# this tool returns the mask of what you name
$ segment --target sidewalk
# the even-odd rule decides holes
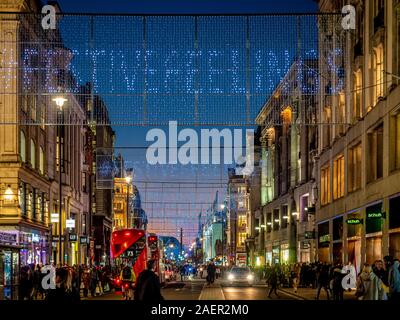
[[[301,300],[315,300],[316,295],[317,293],[317,289],[307,288],[298,288],[297,293],[294,293],[294,292],[293,288],[279,288],[279,291],[281,291],[285,293],[293,296]],[[354,291],[349,292],[345,290],[344,295],[344,300],[355,300]],[[327,298],[326,293],[324,289],[321,289],[319,300],[327,300]],[[332,299],[331,296],[330,294],[330,298]]]
[[[204,285],[201,293],[199,297],[199,300],[226,300],[220,283],[216,281],[215,283],[209,286],[206,284]]]

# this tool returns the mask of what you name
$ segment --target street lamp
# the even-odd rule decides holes
[[[58,148],[58,154],[59,162],[58,160],[59,178],[59,222],[58,220],[59,228],[59,263],[61,267],[63,261],[62,248],[62,235],[61,237],[62,231],[62,185],[61,156],[61,130],[60,125],[62,125],[63,119],[63,109],[64,103],[68,100],[61,96],[58,96],[51,100],[57,104],[58,110],[57,115],[60,121],[57,126]]]
[[[126,175],[125,180],[127,184],[127,192],[126,209],[126,218],[127,224],[126,222],[126,227],[128,227],[128,223],[129,209],[129,191],[130,183],[132,179],[130,176],[127,176]],[[133,227],[133,226],[131,222],[131,227]]]
[[[14,193],[10,185],[8,185],[6,191],[5,189],[4,200],[9,201],[13,201],[14,199]]]

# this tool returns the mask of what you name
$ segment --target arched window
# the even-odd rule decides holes
[[[32,138],[30,144],[30,160],[32,167],[32,168],[36,168],[36,147],[35,143]]]
[[[42,147],[40,147],[39,158],[39,169],[41,174],[43,175],[44,173],[44,152]]]
[[[26,162],[26,138],[24,133],[21,129],[20,134],[20,153],[22,162]]]

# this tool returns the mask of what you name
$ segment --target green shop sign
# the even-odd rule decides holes
[[[371,213],[367,213],[367,218],[369,219],[373,219],[386,218],[386,216],[385,212],[369,212]]]
[[[363,220],[358,218],[351,218],[346,220],[347,224],[352,225],[362,224],[363,222]]]
[[[330,235],[328,234],[324,235],[319,237],[319,242],[322,243],[329,242],[330,240]]]

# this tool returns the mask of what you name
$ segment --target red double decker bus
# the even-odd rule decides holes
[[[135,229],[122,229],[122,230],[113,231],[111,241],[111,255],[114,260],[115,265],[118,266],[129,264],[131,264],[137,278],[140,272],[146,268],[146,262],[148,258],[148,253],[147,236],[145,230]]]
[[[155,233],[147,234],[145,230],[137,229],[122,229],[122,230],[113,231],[111,241],[111,254],[114,264],[118,267],[128,264],[132,266],[136,277],[137,278],[142,271],[146,268],[147,260],[150,259],[156,260],[154,272],[159,275],[160,281],[162,284],[164,281],[164,274],[161,260],[162,250],[160,247],[160,241]],[[115,285],[119,285],[119,279]]]

